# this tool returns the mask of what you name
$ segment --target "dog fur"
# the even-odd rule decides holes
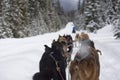
[[[94,42],[90,40],[89,35],[86,33],[82,32],[80,35],[81,39],[80,38],[81,42],[83,40],[89,40],[90,42],[88,46],[90,53],[91,54],[80,61],[76,61],[75,59],[71,62],[69,71],[70,71],[71,76],[71,80],[99,80],[100,72],[100,67],[99,56],[98,52],[102,52],[101,51],[95,48],[94,43]]]
[[[69,68],[71,76],[71,80],[99,80],[100,69],[99,60],[99,59],[98,55],[95,50],[93,51],[92,52],[91,56],[88,57],[84,59],[79,62],[78,62],[75,60],[72,61],[70,65],[70,70]],[[93,50],[93,48],[89,48],[92,50]]]

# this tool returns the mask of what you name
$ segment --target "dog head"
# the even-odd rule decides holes
[[[82,40],[83,39],[84,40],[89,39],[89,35],[87,33],[81,32],[80,36]]]

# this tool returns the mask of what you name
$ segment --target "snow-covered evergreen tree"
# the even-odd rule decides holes
[[[29,33],[29,36],[34,36],[45,32],[46,31],[42,29],[45,29],[46,25],[46,23],[44,22],[42,13],[40,11],[41,8],[41,11],[44,11],[44,8],[46,4],[44,0],[38,0],[40,1],[36,0],[29,0],[28,3],[28,12],[29,16],[28,21],[29,19],[28,25],[29,25],[28,29]]]
[[[85,4],[86,4],[84,13],[85,15],[85,23],[86,27],[85,25],[86,28],[84,29],[91,29],[92,27],[92,30],[89,30],[93,32],[95,30],[100,28],[101,27],[100,22],[100,16],[101,18],[100,13],[101,9],[100,0],[86,0]]]
[[[61,12],[62,14],[62,10],[60,9],[60,5],[59,0],[52,0],[54,1],[48,0],[36,0],[38,1],[34,0],[29,0],[28,4],[29,3],[28,11],[29,15],[29,34],[30,34],[29,36],[33,35],[37,35],[42,33],[54,31],[58,30],[62,28],[62,25],[66,24],[65,22],[67,21],[64,19],[63,20],[63,15],[60,15]],[[65,16],[64,17],[65,19]]]
[[[74,23],[81,29],[87,30],[91,32],[94,32],[94,30],[97,31],[95,30],[101,28],[102,25],[101,25],[103,21],[102,22],[101,15],[101,1],[99,0],[79,0],[78,3],[78,9]]]
[[[106,3],[107,4],[106,7],[107,7],[105,13],[105,17],[107,25],[108,24],[113,24],[115,26],[114,29],[114,35],[116,38],[120,38],[120,0],[107,0]]]
[[[114,27],[115,25],[114,30],[114,35],[116,38],[120,38],[120,0],[114,0],[116,1],[113,0],[113,9],[115,13],[114,17],[112,18],[114,18],[113,23]]]
[[[49,0],[0,0],[0,31],[0,35],[3,36],[2,32],[3,34],[4,32],[5,37],[14,37],[16,38],[30,36],[40,35],[38,34],[49,32],[58,30],[62,28],[66,24],[67,20],[67,18],[65,21],[65,16],[63,15],[59,15],[59,12],[62,13],[62,9],[60,9],[60,4],[61,3],[56,3],[59,7],[55,8],[54,4],[53,6],[53,1]],[[59,2],[59,0],[56,1]],[[56,11],[59,10],[61,11]]]
[[[6,36],[11,37],[16,37],[14,38],[24,37],[28,35],[26,30],[26,26],[28,21],[27,20],[27,0],[4,0],[3,3],[3,27],[5,27],[5,28],[8,33],[8,35]]]
[[[28,9],[29,17],[29,29],[28,27],[29,31],[29,36],[34,36],[39,34],[44,33],[48,31],[47,25],[44,20],[42,12],[46,11],[44,7],[46,6],[46,2],[43,0],[35,1],[37,0],[29,0],[29,5]]]
[[[11,7],[9,4],[10,4],[10,0],[3,0],[2,5],[2,33],[5,35],[0,37],[13,37],[13,34],[11,28],[10,30],[10,26],[13,24],[9,23],[12,21],[11,10],[10,11]]]
[[[116,19],[114,26],[115,26],[114,29],[114,35],[116,39],[120,38],[120,19],[118,19],[117,21]]]
[[[3,28],[2,27],[2,0],[0,0],[0,28]],[[1,29],[0,30],[0,32],[2,32]],[[1,34],[0,33],[0,35],[1,35]]]

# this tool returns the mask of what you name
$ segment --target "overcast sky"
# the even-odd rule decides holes
[[[74,10],[72,9],[77,9],[77,6],[78,0],[60,0],[61,4],[63,7],[65,11]]]

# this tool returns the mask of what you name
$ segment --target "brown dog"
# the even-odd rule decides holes
[[[78,62],[75,58],[71,63],[70,66],[70,70],[69,68],[71,76],[71,80],[99,80],[100,70],[100,68],[99,57],[98,52],[102,53],[100,52],[102,51],[95,49],[94,42],[90,40],[89,35],[83,32],[80,34],[81,40],[80,38],[81,42],[81,47],[82,45],[87,47],[85,49],[86,51],[88,47],[88,50],[90,54],[86,57],[83,59],[79,61]]]
[[[63,36],[59,35],[58,39],[56,40],[59,42],[67,43],[67,39]]]
[[[80,35],[81,39],[90,39],[88,34],[83,32],[82,31]]]
[[[99,67],[100,69],[99,61],[98,57],[99,59],[99,57],[96,50],[93,48],[89,48],[92,50],[92,54],[88,57],[84,59],[79,62],[78,62],[74,60],[71,62],[70,67],[71,80],[99,80],[99,75],[100,71]]]

